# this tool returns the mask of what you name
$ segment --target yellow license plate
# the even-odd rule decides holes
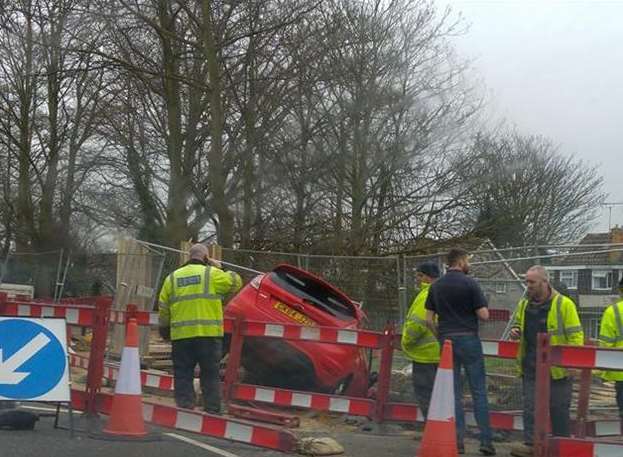
[[[315,322],[310,319],[301,313],[295,310],[280,302],[276,302],[273,307],[296,322],[302,325],[309,326],[315,326]]]

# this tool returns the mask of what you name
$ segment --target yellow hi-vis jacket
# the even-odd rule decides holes
[[[547,330],[550,337],[550,345],[577,345],[579,346],[584,344],[584,336],[583,331],[575,304],[571,299],[553,290],[551,305],[547,318]],[[521,337],[517,359],[520,374],[522,374],[522,363],[525,352],[525,343],[523,337],[525,318],[525,313],[529,300],[525,298],[520,301],[513,317],[513,326],[519,328],[521,332]],[[553,366],[551,369],[551,378],[555,380],[567,377],[567,370],[563,368]]]
[[[224,333],[223,322],[222,295],[238,291],[242,285],[242,280],[236,272],[225,272],[215,267],[196,263],[189,263],[176,270],[165,279],[159,297],[159,326],[164,327],[170,327],[171,340],[177,340],[196,337],[222,337]]]
[[[615,348],[623,348],[623,322],[622,318],[623,310],[623,298],[622,300],[608,307],[603,313],[600,326],[599,343],[600,347]],[[611,381],[623,381],[623,371],[603,371],[599,374],[604,380]]]
[[[437,339],[426,324],[426,313],[425,304],[430,288],[430,284],[422,282],[420,291],[415,298],[407,314],[402,333],[401,342],[402,349],[407,357],[412,360],[419,363],[439,363],[440,357],[440,346]]]

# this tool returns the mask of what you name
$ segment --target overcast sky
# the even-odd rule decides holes
[[[473,59],[473,72],[486,86],[488,107],[496,122],[504,118],[524,133],[544,134],[558,143],[563,154],[571,154],[598,166],[604,180],[609,202],[623,202],[623,69],[623,0],[600,1],[596,0],[577,1],[481,0],[436,0],[440,8],[450,5],[456,15],[460,12],[470,27],[467,33],[454,40],[459,54]],[[608,210],[604,209],[593,231],[608,231]],[[623,225],[623,206],[612,209],[612,224]]]

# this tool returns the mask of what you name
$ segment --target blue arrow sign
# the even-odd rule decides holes
[[[42,396],[54,389],[62,379],[66,369],[66,355],[64,347],[55,334],[43,325],[32,320],[22,319],[2,319],[0,323],[0,397],[27,400]]]

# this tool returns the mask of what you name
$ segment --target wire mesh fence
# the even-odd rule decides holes
[[[404,305],[400,299],[400,266],[398,257],[355,257],[294,254],[244,250],[223,249],[223,259],[230,263],[247,267],[263,272],[270,271],[282,262],[299,267],[315,274],[337,287],[362,306],[368,317],[367,328],[382,329],[388,321],[401,322],[404,311]],[[255,275],[242,270],[242,277],[248,280]]]
[[[21,253],[17,252],[9,253],[5,258],[0,260],[0,283],[7,285],[12,284],[26,286],[30,286],[35,296],[44,297],[53,297],[57,291],[58,283],[61,281],[63,273],[63,250],[38,253]]]
[[[560,245],[499,249],[486,245],[473,248],[471,260],[473,277],[478,281],[492,309],[497,310],[492,320],[481,324],[481,337],[489,339],[503,339],[506,335],[510,318],[520,299],[524,296],[523,274],[532,264],[544,264],[550,272],[553,285],[561,289],[576,301],[586,337],[592,339],[598,338],[600,321],[605,305],[616,300],[618,280],[623,276],[623,249],[618,245]],[[90,254],[76,254],[59,251],[36,254],[12,253],[0,262],[0,282],[32,285],[35,297],[75,297],[87,295],[114,295],[116,305],[141,302],[143,309],[152,309],[164,278],[184,262],[184,251],[138,242],[140,249]],[[223,259],[240,273],[246,283],[259,273],[271,271],[279,264],[286,263],[312,272],[338,288],[361,304],[368,317],[366,328],[382,330],[388,322],[393,322],[399,330],[408,309],[418,290],[415,274],[418,265],[423,262],[434,262],[444,270],[445,253],[415,256],[361,257],[330,256],[231,249],[222,249]],[[522,394],[514,360],[486,358],[490,405],[492,409],[521,409]],[[393,401],[414,401],[411,379],[411,363],[401,351],[395,351],[391,390]],[[600,306],[592,305],[597,300]]]

